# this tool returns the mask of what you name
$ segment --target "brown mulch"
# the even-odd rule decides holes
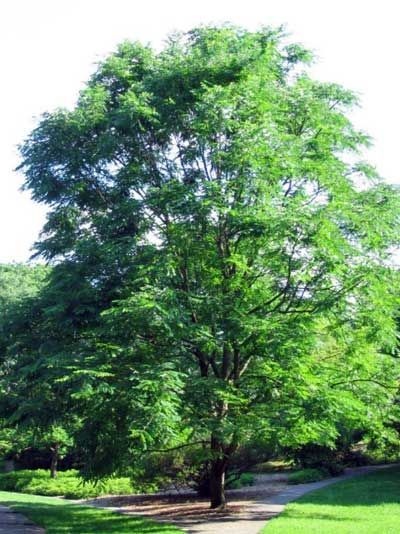
[[[257,486],[240,490],[227,491],[228,505],[222,510],[210,510],[209,505],[209,500],[198,498],[194,492],[186,492],[162,495],[158,494],[147,495],[110,496],[97,498],[86,502],[92,505],[106,508],[111,507],[123,513],[148,516],[158,520],[197,520],[206,521],[218,518],[219,519],[242,513],[253,502],[278,493],[282,488],[283,484],[276,483],[269,486]]]
[[[145,506],[130,506],[124,507],[122,511],[125,513],[135,514],[149,516],[159,519],[203,519],[207,520],[216,517],[221,518],[241,513],[244,509],[243,504],[229,504],[223,511],[219,510],[210,510],[208,502],[190,502],[180,503],[174,506],[172,503],[165,504],[167,503],[156,504],[154,502]]]

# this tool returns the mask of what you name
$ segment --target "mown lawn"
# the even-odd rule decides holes
[[[22,513],[38,525],[46,528],[46,534],[104,534],[108,533],[121,534],[183,534],[181,530],[172,526],[158,523],[142,518],[132,517],[73,503],[67,500],[51,497],[45,497],[9,492],[0,492],[0,503]]]
[[[306,495],[295,502],[287,505],[285,511],[278,517],[268,522],[261,534],[393,534],[400,534],[400,468],[389,468],[380,471],[335,484]]]

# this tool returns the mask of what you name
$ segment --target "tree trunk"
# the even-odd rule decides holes
[[[52,452],[51,459],[51,463],[50,467],[51,477],[53,479],[57,478],[57,469],[59,457],[59,444],[54,444],[51,448],[51,454]]]
[[[230,453],[230,448],[225,446],[215,435],[211,435],[211,451],[213,458],[210,471],[210,481],[209,485],[210,493],[210,507],[213,509],[219,508],[224,509],[226,504],[225,491],[225,474],[228,464]]]
[[[226,503],[225,492],[225,479],[226,463],[225,459],[221,459],[214,461],[211,467],[210,480],[210,507],[213,509],[219,508],[221,509],[225,508]]]

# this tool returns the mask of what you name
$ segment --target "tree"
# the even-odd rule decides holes
[[[75,350],[75,373],[86,378],[81,394],[84,417],[83,442],[88,452],[89,468],[96,472],[121,465],[132,452],[201,443],[210,463],[210,495],[212,508],[224,506],[224,479],[229,460],[239,444],[256,434],[270,433],[274,422],[321,436],[330,422],[318,425],[324,402],[309,386],[312,377],[304,365],[313,344],[312,326],[328,310],[351,308],[358,291],[377,279],[377,269],[388,262],[390,247],[397,241],[399,197],[395,188],[383,183],[371,166],[357,160],[358,151],[370,142],[366,135],[354,129],[345,113],[358,102],[354,94],[335,84],[315,82],[304,71],[311,54],[298,45],[285,45],[281,30],[264,29],[253,33],[230,26],[202,28],[171,38],[161,53],[136,43],[125,42],[101,64],[82,92],[75,108],[46,114],[21,148],[25,185],[37,201],[47,204],[50,210],[37,251],[63,269],[77,269],[81,274],[80,282],[99,297],[91,325],[81,325],[79,339],[91,339],[91,348],[80,342]]]
[[[47,266],[39,265],[10,264],[0,266],[0,341],[1,369],[0,380],[1,396],[0,409],[2,417],[2,433],[6,438],[3,445],[5,453],[13,451],[18,452],[31,446],[48,449],[51,457],[50,471],[52,478],[56,478],[58,461],[68,446],[72,445],[71,430],[76,424],[76,416],[68,413],[67,395],[62,396],[62,389],[56,380],[60,378],[59,367],[54,365],[54,357],[57,353],[58,363],[61,357],[60,342],[55,346],[58,330],[63,330],[62,345],[65,352],[68,347],[66,321],[60,322],[60,312],[54,309],[56,299],[54,294],[57,287],[56,280]],[[59,322],[56,330],[54,318],[50,323],[52,308]],[[51,282],[50,290],[47,285],[50,278]]]
[[[399,436],[392,424],[399,418],[397,402],[399,367],[397,363],[396,331],[393,327],[394,310],[398,307],[399,283],[398,273],[384,269],[381,273],[377,271],[375,280],[371,280],[368,288],[362,287],[354,294],[352,302],[334,308],[333,313],[327,313],[314,323],[315,343],[307,365],[313,380],[309,385],[318,389],[321,397],[329,401],[323,416],[335,430],[329,432],[325,441],[316,439],[312,435],[295,439],[282,437],[281,442],[289,448],[285,451],[289,457],[308,467],[325,467],[334,471],[341,462],[351,460],[365,461],[365,456],[354,454],[353,448],[356,443],[377,453],[377,449],[387,452],[395,445],[398,449]],[[387,287],[383,287],[380,281],[381,276],[388,277],[386,281]]]
[[[0,264],[0,358],[4,358],[5,347],[9,346],[12,342],[7,337],[10,333],[15,315],[21,307],[24,300],[28,298],[33,297],[39,293],[45,282],[49,269],[43,265],[37,265],[33,266],[15,263],[17,264]]]

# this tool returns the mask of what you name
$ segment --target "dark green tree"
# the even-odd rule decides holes
[[[66,292],[62,292],[63,296],[62,302],[57,298],[60,294],[60,277],[48,267],[41,265],[10,264],[0,266],[0,348],[1,352],[0,379],[0,406],[2,433],[4,437],[3,449],[5,454],[13,453],[17,455],[23,449],[33,447],[47,449],[51,457],[51,477],[56,478],[58,460],[73,443],[72,435],[77,426],[78,420],[75,414],[69,412],[71,404],[61,380],[68,367],[68,349],[72,346],[71,331],[78,329],[72,315],[68,313],[68,300]],[[74,308],[76,316],[85,306],[81,292],[79,306]],[[63,274],[63,281],[68,278]]]
[[[93,305],[88,323],[77,328],[78,345],[74,346],[73,375],[85,378],[79,394],[85,420],[82,437],[94,472],[120,466],[132,452],[201,442],[210,463],[211,507],[224,506],[224,477],[232,453],[254,434],[270,433],[274,420],[283,427],[297,424],[299,432],[322,435],[329,423],[317,425],[333,398],[312,389],[313,374],[303,365],[314,345],[313,326],[327,311],[350,309],[362,288],[378,282],[377,271],[389,261],[389,250],[397,241],[399,197],[395,188],[382,182],[372,167],[357,160],[358,151],[369,144],[369,137],[353,128],[345,114],[358,102],[354,94],[335,84],[315,82],[304,71],[311,55],[299,45],[284,45],[282,32],[264,29],[254,33],[232,27],[209,27],[172,37],[160,54],[137,43],[125,43],[101,64],[80,95],[75,109],[46,114],[21,149],[27,188],[35,200],[48,205],[48,219],[36,250],[64,272],[79,271],[78,288],[86,287]],[[69,299],[76,288],[64,286],[59,306]],[[379,278],[381,293],[386,291],[385,277]]]

